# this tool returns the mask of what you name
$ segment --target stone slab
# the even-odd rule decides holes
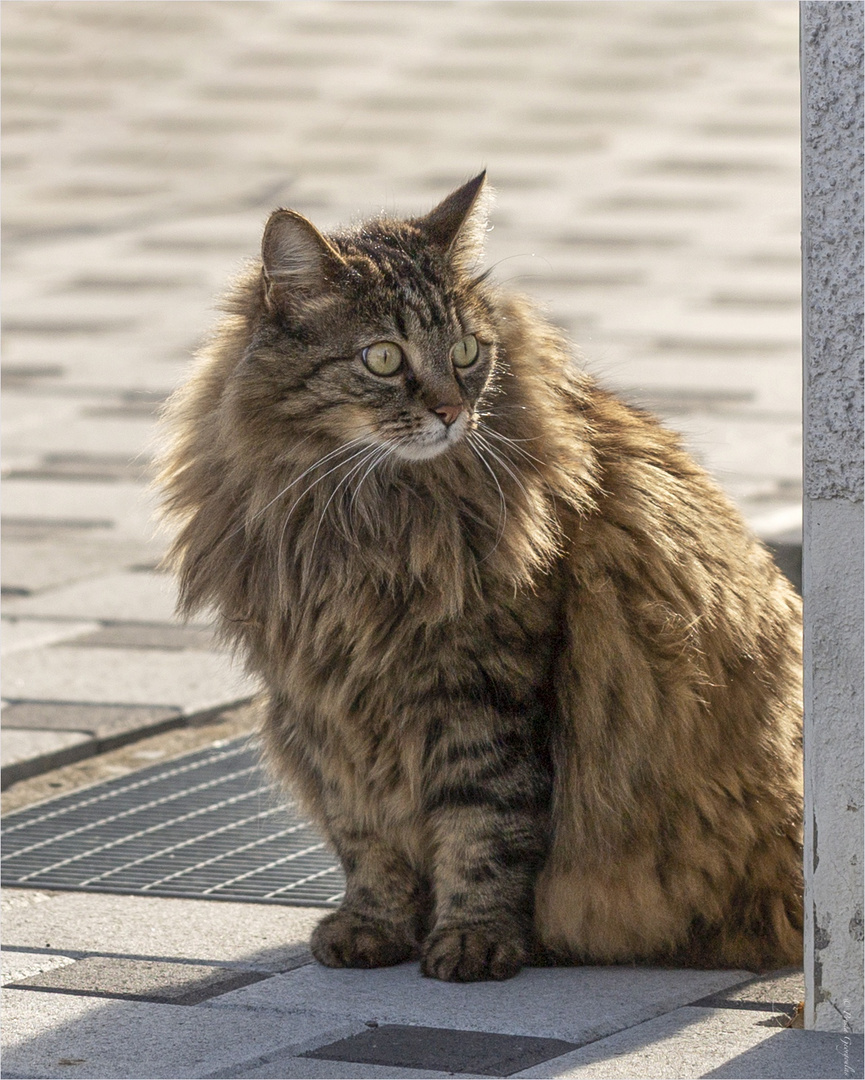
[[[622,968],[604,967],[524,969],[512,981],[468,984],[447,983],[422,977],[416,963],[369,971],[328,969],[315,964],[269,981],[264,988],[253,986],[227,994],[203,1006],[210,1008],[267,1008],[283,1011],[306,1007],[336,1016],[344,1015],[347,1002],[351,1002],[351,1016],[368,1023],[426,1025],[434,1017],[439,1025],[464,1030],[535,1036],[582,1043],[634,1025],[747,979],[748,973],[670,969],[628,968],[626,979]]]
[[[795,1080],[815,1078],[843,1078],[847,1080],[865,1075],[865,1058],[863,1054],[863,1034],[791,1029],[773,1033],[769,1039],[731,1058],[723,1064],[703,1075],[707,1077],[764,1080]]]
[[[138,621],[152,623],[173,623],[177,589],[168,575],[156,572],[118,571],[46,591],[40,595],[4,600],[4,612],[10,615],[53,618],[67,618],[106,621]]]
[[[32,426],[16,432],[5,449],[9,454],[38,453],[90,453],[95,454],[108,452],[133,456],[151,450],[154,440],[153,423],[151,419],[140,417],[86,419],[76,417],[67,422],[41,426]]]
[[[75,962],[75,957],[56,954],[50,954],[36,952],[12,950],[4,948],[0,954],[0,962],[2,962],[2,985],[15,981],[42,974]]]
[[[162,555],[162,544],[142,538],[122,540],[103,533],[99,536],[59,530],[55,528],[23,528],[19,525],[15,530],[3,527],[2,586],[25,590],[25,594],[35,593],[140,565],[154,565]]]
[[[592,1078],[596,1080],[618,1080],[623,1077],[651,1077],[660,1080],[691,1080],[764,1042],[778,1032],[758,1024],[766,1014],[684,1007],[614,1034],[552,1061],[516,1074],[526,1078]],[[741,1073],[727,1075],[756,1076],[760,1074]]]
[[[0,754],[2,758],[2,784],[4,788],[10,784],[71,762],[77,761],[95,751],[95,742],[89,731],[59,731],[4,728],[0,742]]]
[[[26,465],[16,463],[6,474],[9,479],[35,481],[95,481],[107,483],[118,481],[144,482],[147,478],[148,466],[122,455],[108,455],[50,454]]]
[[[179,651],[188,649],[202,651],[218,651],[218,645],[214,635],[210,630],[197,626],[133,623],[113,623],[95,628],[66,643],[78,647],[94,647],[152,649]]]
[[[8,479],[4,483],[4,513],[12,518],[78,519],[106,520],[111,522],[114,535],[135,539],[153,532],[154,497],[138,484],[119,482],[109,484],[81,481],[69,481]]]
[[[217,995],[271,977],[265,973],[209,965],[143,960],[109,956],[88,956],[68,965],[58,965],[26,977],[17,976],[3,983],[8,988],[155,1002],[159,1003],[192,1006]]]
[[[3,655],[22,650],[47,646],[99,630],[99,624],[95,622],[38,620],[32,619],[4,619],[2,621],[2,645],[0,649]]]
[[[4,432],[3,456],[5,461],[9,453],[19,452],[29,442],[30,449],[39,448],[32,441],[32,433],[44,430],[62,430],[76,418],[80,405],[76,400],[61,396],[41,395],[37,397],[13,386],[7,386],[5,377],[0,411]],[[39,371],[40,367],[33,365],[11,365],[13,378],[17,371]],[[40,370],[51,371],[53,367],[42,365]],[[62,375],[63,369],[57,365],[53,370]],[[4,375],[9,368],[4,362]]]
[[[309,1013],[297,1012],[290,1017],[275,1017],[273,1013],[220,1012],[148,1002],[111,1000],[26,990],[4,990],[3,1058],[4,1076],[52,1079],[56,1077],[95,1078],[167,1078],[171,1080],[202,1077],[224,1069],[228,1075],[238,1075],[234,1064],[316,1040],[325,1041],[348,1034],[352,1028]]]
[[[695,364],[693,358],[677,356],[669,352],[653,353],[623,357],[606,372],[602,370],[598,373],[605,383],[622,394],[626,400],[652,408],[659,408],[671,398],[700,404],[700,395],[715,395],[716,409],[721,409],[725,398],[738,414],[761,413],[779,413],[788,417],[801,417],[801,381],[786,359],[764,357],[759,364],[728,359],[709,358]],[[796,310],[798,310],[800,280],[796,269]]]
[[[59,645],[50,648],[29,650],[12,654],[5,661],[4,691],[9,701],[53,701],[66,703],[149,705],[176,708],[189,715],[249,698],[255,691],[255,683],[223,654],[188,650],[181,652],[108,648],[76,648]]]
[[[33,949],[50,949],[63,954],[68,952],[121,955],[137,958],[167,960],[186,959],[204,963],[237,963],[246,969],[279,972],[311,959],[308,949],[309,934],[323,915],[322,909],[256,904],[91,893],[57,892],[49,894],[33,889],[8,888],[3,890],[3,936],[6,944]]]
[[[747,477],[772,477],[792,481],[798,480],[801,474],[802,428],[798,418],[782,421],[770,422],[764,417],[720,417],[712,413],[693,410],[686,415],[678,414],[670,425],[683,435],[686,447],[718,480],[722,486],[728,486],[727,475]],[[755,455],[754,446],[760,446],[759,455]]]
[[[442,1078],[476,1078],[479,1074],[445,1071],[411,1069],[403,1066],[398,1067],[318,1060],[295,1056],[291,1051],[284,1054],[263,1054],[258,1060],[209,1074],[208,1080],[285,1080],[373,1080],[438,1080]]]
[[[719,992],[694,1002],[693,1005],[711,1008],[729,1008],[784,1013],[792,1016],[798,1005],[805,1000],[805,983],[804,970],[794,969],[769,974],[758,979]]]
[[[380,1065],[412,1069],[442,1069],[448,1072],[477,1073],[484,1076],[504,1077],[559,1056],[573,1049],[573,1045],[560,1040],[420,1026],[396,1025],[382,1025],[307,1052],[304,1057],[357,1064]]]
[[[12,784],[20,781],[123,745],[143,735],[157,734],[181,723],[184,716],[180,709],[143,706],[123,706],[46,702],[25,702],[5,705],[2,716],[3,731],[0,752],[2,763],[0,782],[4,790]]]
[[[143,706],[124,706],[30,701],[7,705],[2,714],[2,724],[4,731],[19,729],[31,731],[75,731],[84,732],[98,739],[109,740],[116,736],[143,730],[153,730],[182,715],[178,709]]]

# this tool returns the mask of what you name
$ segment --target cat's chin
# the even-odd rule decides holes
[[[413,462],[430,460],[449,451],[462,440],[462,433],[452,433],[444,432],[442,436],[434,440],[407,441],[393,444],[393,448],[395,455],[403,460]]]

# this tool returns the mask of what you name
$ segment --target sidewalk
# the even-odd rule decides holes
[[[157,569],[165,538],[154,534],[147,478],[159,405],[183,378],[227,279],[257,249],[263,221],[275,205],[293,206],[325,228],[381,209],[420,213],[484,165],[499,195],[487,248],[498,279],[543,300],[601,379],[677,427],[795,579],[801,551],[798,96],[796,3],[258,3],[52,3],[9,0],[3,6],[4,111],[3,784],[11,797],[48,798],[52,784],[96,780],[113,753],[174,754],[225,729],[224,711],[250,698],[255,688],[214,644],[206,623],[175,624],[173,583]],[[381,972],[327,972],[310,963],[304,942],[321,909],[8,889],[3,979],[29,988],[6,990],[7,1076],[374,1076],[509,1075],[566,1076],[837,1076],[838,1037],[764,1026],[771,1009],[695,1003],[731,989],[748,974],[614,970],[528,971],[503,986],[453,987],[422,980],[414,965]],[[381,1066],[297,1055],[358,1033],[380,1043]],[[797,976],[781,985],[737,991],[747,1001],[798,1002]],[[476,1048],[454,1057],[447,1030],[486,1031]],[[414,1044],[416,1025],[445,1030]],[[488,1033],[521,1038],[499,1044]]]
[[[4,972],[5,991],[5,1077],[415,1077],[480,1076],[561,1077],[833,1077],[862,1076],[861,1037],[778,1028],[803,987],[800,973],[745,984],[747,973],[598,968],[525,970],[509,983],[461,985],[422,979],[415,963],[373,971],[326,970],[310,960],[305,941],[322,910],[244,904],[9,890],[4,901],[5,934],[16,943]]]

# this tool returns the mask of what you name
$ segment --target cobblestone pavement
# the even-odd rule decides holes
[[[764,537],[795,539],[800,523],[799,245],[797,8],[795,2],[712,3],[20,2],[3,3],[4,127],[4,607],[6,780],[115,744],[135,732],[245,698],[251,687],[213,646],[205,627],[172,625],[172,584],[155,569],[164,539],[154,535],[144,483],[158,406],[187,371],[190,355],[211,322],[214,298],[243,260],[255,254],[265,216],[276,204],[294,206],[325,227],[385,208],[419,213],[484,165],[499,193],[488,250],[498,279],[541,298],[579,344],[588,367],[677,426]]]

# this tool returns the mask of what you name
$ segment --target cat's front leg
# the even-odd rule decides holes
[[[551,786],[549,774],[533,742],[531,731],[509,730],[459,746],[452,740],[445,754],[451,765],[429,785],[428,810],[434,834],[433,884],[435,895],[435,921],[424,945],[421,963],[423,974],[448,981],[502,980],[514,976],[529,958],[532,936],[534,885],[548,848]]]
[[[393,965],[418,956],[430,905],[429,894],[405,854],[369,834],[354,831],[344,833],[335,841],[347,878],[346,894],[342,906],[319,923],[312,935],[311,948],[316,959],[326,966],[370,968]]]

